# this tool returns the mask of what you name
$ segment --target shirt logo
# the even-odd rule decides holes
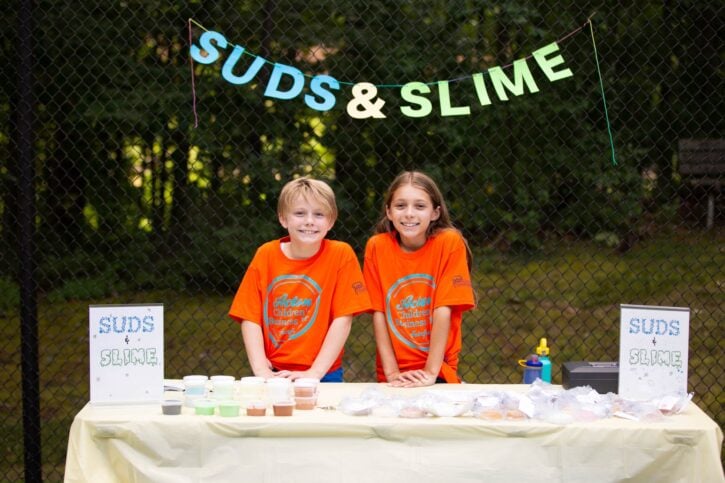
[[[457,275],[453,277],[452,281],[453,287],[472,287],[471,281],[459,275]]]
[[[418,273],[406,276],[401,278],[394,283],[387,292],[385,305],[386,319],[390,333],[400,342],[411,348],[427,352],[429,347],[432,312],[432,295],[436,283],[431,275]]]
[[[268,286],[264,304],[264,324],[266,328],[266,335],[274,347],[279,347],[283,342],[296,339],[309,330],[315,322],[319,308],[321,288],[314,280],[305,275],[283,275],[274,279]]]
[[[352,288],[356,295],[366,292],[366,288],[364,284],[361,282],[356,282],[352,284]]]

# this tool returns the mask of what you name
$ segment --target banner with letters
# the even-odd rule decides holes
[[[164,321],[163,304],[151,304],[133,305],[89,305],[90,403],[95,404],[156,403],[163,399],[164,357]]]
[[[403,101],[400,111],[403,115],[414,118],[425,117],[432,113],[434,103],[429,97],[433,92],[432,86],[437,87],[439,112],[441,116],[467,116],[471,114],[471,107],[467,105],[457,105],[451,100],[450,83],[471,79],[480,106],[492,105],[492,99],[502,102],[508,101],[510,96],[519,96],[529,93],[537,93],[540,89],[532,72],[538,71],[540,78],[553,82],[573,76],[572,71],[567,67],[555,41],[536,50],[526,57],[513,61],[508,74],[502,66],[494,66],[484,72],[478,72],[464,78],[431,82],[412,81],[397,86]],[[273,68],[264,92],[265,97],[282,100],[289,100],[301,97],[309,108],[323,112],[334,108],[336,104],[336,93],[344,84],[328,74],[309,76],[296,67],[267,60],[257,55],[249,53],[245,47],[230,43],[222,33],[214,31],[205,31],[199,38],[199,45],[192,44],[190,48],[191,59],[197,63],[207,65],[222,61],[221,76],[232,85],[244,85],[256,80],[261,68],[268,64]],[[378,85],[368,82],[358,82],[352,85],[353,99],[346,105],[346,111],[350,117],[357,119],[386,117],[384,106],[387,102],[378,95]]]

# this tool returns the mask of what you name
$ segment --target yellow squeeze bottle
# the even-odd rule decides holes
[[[539,357],[539,361],[542,363],[542,367],[541,378],[543,382],[551,383],[551,363],[549,359],[549,348],[547,345],[547,338],[541,338],[539,344],[536,349],[536,353]]]

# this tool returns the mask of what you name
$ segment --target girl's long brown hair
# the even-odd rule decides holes
[[[410,185],[425,191],[429,196],[434,208],[439,208],[439,215],[438,219],[431,222],[426,233],[427,237],[432,236],[444,229],[452,229],[460,232],[451,221],[448,209],[446,205],[441,192],[434,180],[424,173],[417,171],[404,171],[397,176],[390,185],[387,191],[382,209],[382,215],[374,228],[374,233],[378,234],[383,233],[394,233],[399,237],[392,222],[387,217],[387,210],[390,206],[395,193],[401,186]],[[472,253],[466,239],[461,235],[466,248],[467,263],[470,274],[472,266]]]

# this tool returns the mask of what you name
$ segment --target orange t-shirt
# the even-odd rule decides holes
[[[267,242],[258,249],[245,274],[231,305],[229,316],[241,323],[245,320],[260,324],[263,332],[265,353],[275,369],[300,371],[309,369],[317,356],[333,320],[338,317],[368,311],[370,307],[369,297],[365,287],[359,263],[352,249],[347,243],[325,239],[316,255],[304,260],[295,260],[287,258],[282,251],[280,243],[290,241],[286,238]],[[342,351],[329,370],[341,368]]]
[[[451,306],[451,327],[445,351],[444,360],[439,376],[450,383],[460,382],[457,374],[458,358],[461,348],[461,331],[462,313],[474,307],[474,297],[467,263],[465,242],[456,230],[446,229],[428,238],[424,246],[414,252],[403,252],[394,233],[377,234],[369,239],[366,247],[363,271],[372,304],[373,310],[384,313],[390,337],[400,371],[423,369],[428,356],[433,310],[442,306]],[[379,355],[377,359],[377,381],[386,381]]]

